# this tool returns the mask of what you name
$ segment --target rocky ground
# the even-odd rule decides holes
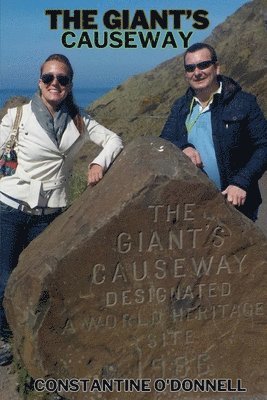
[[[257,220],[257,225],[263,232],[266,236],[267,238],[267,171],[264,176],[262,178],[260,182],[261,192],[263,200],[263,202],[260,208],[258,222]]]
[[[22,400],[17,390],[17,376],[14,372],[14,370],[12,373],[12,368],[13,367],[10,366],[6,367],[0,367],[0,386],[1,400]]]

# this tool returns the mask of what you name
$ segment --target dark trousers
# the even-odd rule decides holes
[[[4,292],[10,275],[12,271],[16,266],[18,262],[19,256],[23,249],[35,238],[61,213],[60,211],[55,213],[41,216],[37,215],[31,215],[15,209],[1,202],[0,203],[0,336],[3,336],[4,332],[7,328],[7,326],[3,304]]]

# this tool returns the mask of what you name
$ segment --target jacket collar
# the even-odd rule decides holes
[[[23,118],[24,123],[24,129],[26,130],[30,128],[36,132],[36,139],[38,136],[39,143],[44,147],[51,150],[53,153],[58,154],[69,151],[72,146],[81,136],[73,121],[69,116],[67,127],[61,139],[59,146],[53,141],[51,139],[39,124],[34,114],[31,109],[31,103],[24,105],[22,120]]]
[[[218,75],[218,81],[223,83],[222,84],[222,89],[221,98],[222,102],[226,102],[233,97],[236,93],[242,89],[240,85],[235,81],[231,78],[223,75]],[[186,99],[186,103],[190,105],[193,97],[195,96],[194,90],[190,87],[189,87],[185,95]]]

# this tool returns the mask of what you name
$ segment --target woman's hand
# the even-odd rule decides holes
[[[92,186],[96,184],[102,179],[104,174],[103,171],[103,167],[97,164],[91,164],[88,171],[88,185],[90,185]]]

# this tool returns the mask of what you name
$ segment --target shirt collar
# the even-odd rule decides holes
[[[195,96],[193,97],[196,103],[197,102],[199,104],[202,110],[202,112],[207,110],[209,109],[211,104],[212,104],[214,97],[214,95],[219,94],[223,93],[222,92],[222,83],[220,80],[219,87],[212,95],[208,104],[203,109],[201,103],[197,97]]]

